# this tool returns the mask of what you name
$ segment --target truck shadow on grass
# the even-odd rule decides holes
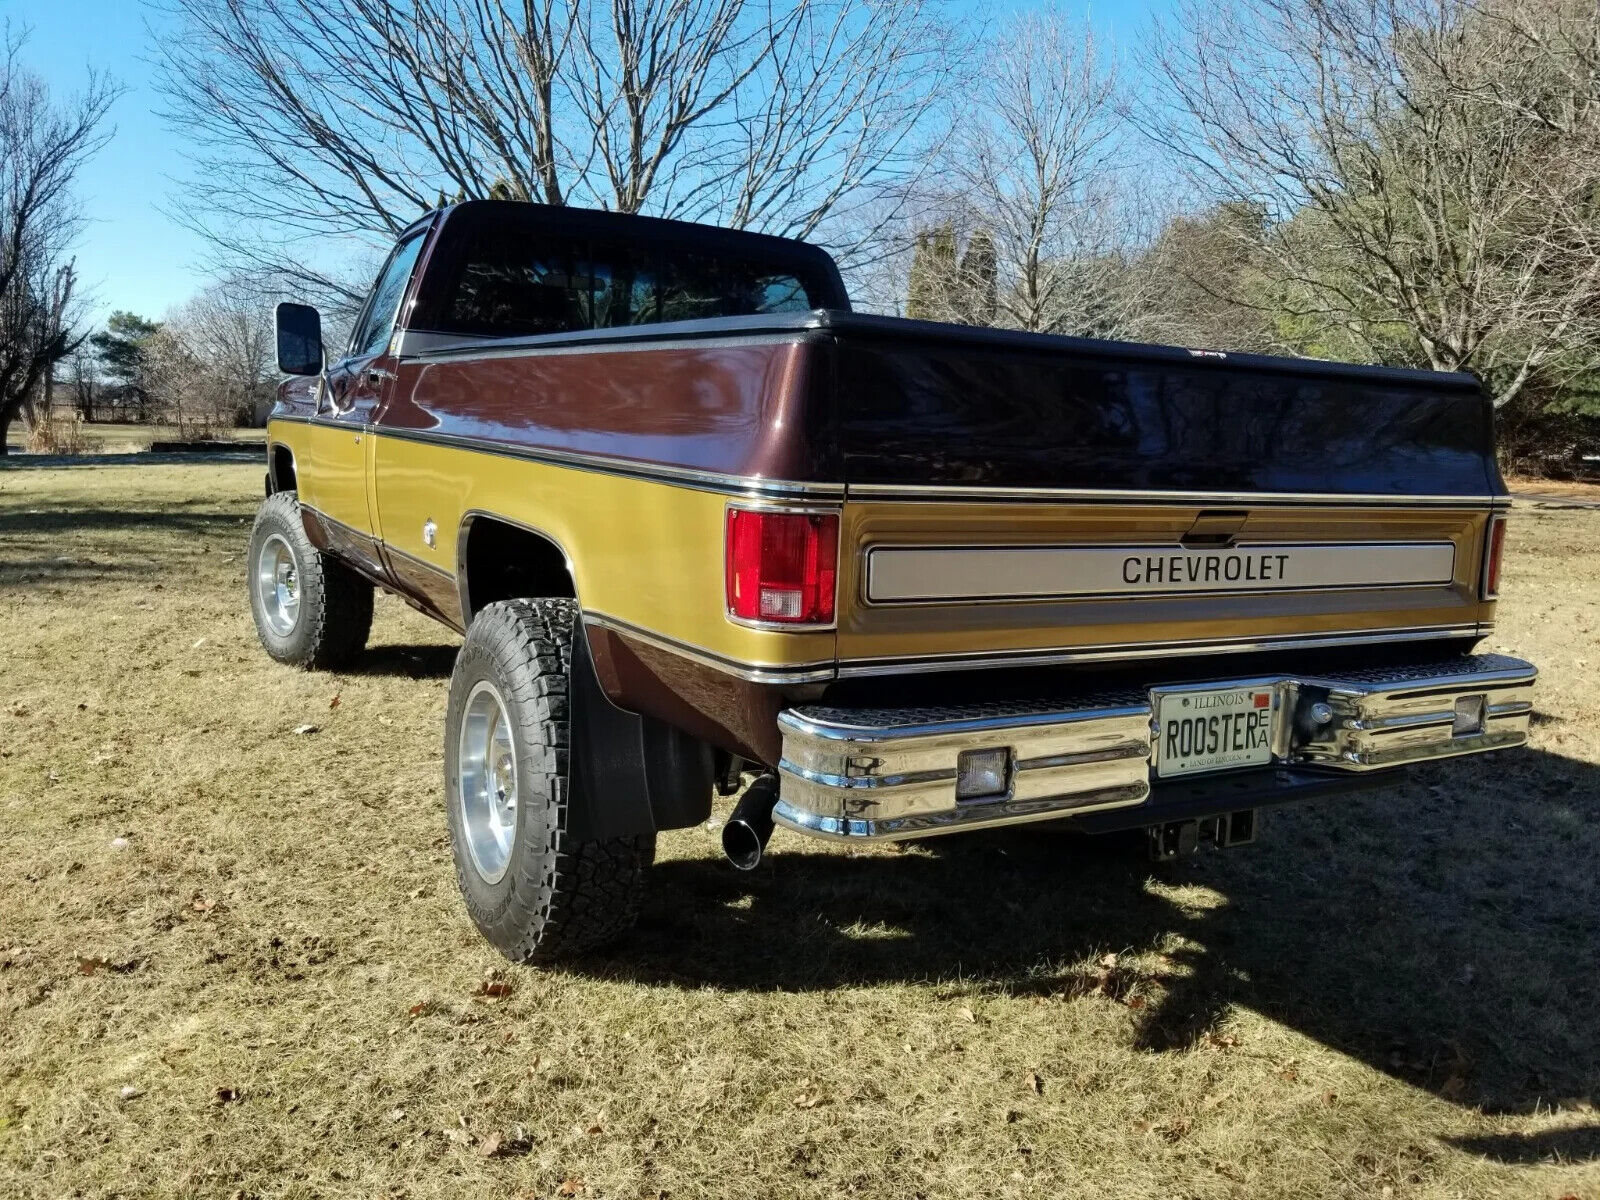
[[[930,840],[904,853],[857,856],[812,850],[796,838],[778,834],[771,858],[749,877],[707,858],[661,862],[653,903],[638,937],[597,971],[682,987],[806,990],[943,979],[993,994],[1128,1005],[1136,1048],[1156,1054],[1215,1037],[1230,1008],[1247,1007],[1447,1100],[1519,1114],[1600,1091],[1600,983],[1593,966],[1599,936],[1600,766],[1534,750],[1497,761],[1454,762],[1371,795],[1267,813],[1262,844],[1157,868],[1129,848],[1031,830]],[[1508,1144],[1478,1150],[1513,1162],[1532,1150]],[[1592,1158],[1596,1148],[1581,1138],[1564,1152]],[[1110,971],[1101,961],[1108,951],[1121,956]]]
[[[414,680],[429,679],[449,679],[460,647],[457,643],[436,645],[420,644],[390,644],[369,646],[356,662],[342,669],[343,674],[359,676],[409,678]]]
[[[0,534],[51,539],[70,534],[130,534],[139,537],[167,534],[186,539],[197,537],[216,538],[238,543],[234,548],[243,553],[249,534],[248,520],[235,513],[219,511],[211,501],[186,501],[154,507],[56,507],[36,509],[0,508]],[[128,549],[144,548],[129,544]]]

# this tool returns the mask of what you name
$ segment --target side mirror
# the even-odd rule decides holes
[[[313,307],[297,303],[283,302],[275,307],[275,326],[278,370],[287,375],[312,376],[320,374],[323,366],[323,352],[319,312]]]

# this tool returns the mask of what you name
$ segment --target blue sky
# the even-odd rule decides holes
[[[0,0],[0,17],[32,30],[23,56],[29,67],[45,78],[58,98],[80,89],[89,66],[109,72],[129,89],[111,111],[116,136],[79,176],[79,192],[90,222],[76,251],[83,286],[92,293],[101,316],[116,308],[128,308],[153,317],[188,298],[203,282],[201,263],[205,248],[160,211],[186,169],[179,137],[164,127],[154,110],[160,105],[151,83],[147,22],[155,19],[135,0],[57,0],[52,5]]]
[[[0,0],[0,19],[32,29],[24,59],[47,80],[56,96],[66,96],[81,86],[89,66],[109,72],[128,89],[112,111],[116,136],[80,176],[80,192],[89,222],[76,253],[84,287],[92,294],[97,323],[115,308],[129,309],[154,318],[183,301],[205,283],[205,246],[161,211],[175,200],[187,170],[181,133],[165,127],[158,114],[160,99],[153,87],[152,40],[166,32],[159,15],[137,0],[55,0],[54,4]],[[1114,40],[1125,46],[1151,13],[1168,7],[1170,0],[1098,0],[1090,6],[1070,5],[1075,14],[1087,8],[1095,25],[1112,33]],[[955,0],[952,7],[977,12],[979,3]]]

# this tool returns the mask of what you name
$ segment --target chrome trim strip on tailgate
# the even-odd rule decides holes
[[[1350,630],[1311,635],[1284,635],[1169,642],[1160,641],[978,653],[965,652],[898,658],[840,660],[836,677],[847,678],[1015,667],[1146,660],[1225,653],[1309,649],[1413,642],[1454,638],[1475,638],[1487,633],[1492,625],[1462,624],[1387,630]]]
[[[776,822],[801,832],[829,838],[890,840],[1140,805],[1149,798],[1159,747],[1153,722],[1155,687],[1023,701],[914,708],[804,708],[785,710],[778,718],[783,744]],[[1336,774],[1360,773],[1519,745],[1527,741],[1536,668],[1520,659],[1476,654],[1427,663],[1323,676],[1274,675],[1177,684],[1177,689],[1273,689],[1278,717],[1271,764],[1232,772],[1241,779],[1283,766],[1312,767]],[[1010,751],[1010,788],[1003,796],[965,801],[956,799],[957,758],[963,750],[1001,749]],[[1462,700],[1475,719],[1457,728]]]
[[[1447,540],[1423,542],[1307,543],[1245,543],[1224,547],[1186,547],[1176,544],[1092,546],[874,546],[867,549],[866,598],[871,603],[924,603],[1084,597],[1276,593],[1305,590],[1337,591],[1379,587],[1446,586],[1454,579],[1455,543]]]
[[[1511,506],[1510,494],[1459,495],[1244,491],[1240,492],[1099,488],[1008,487],[979,484],[886,484],[850,483],[847,491],[851,502],[1000,501],[1047,503],[1106,502],[1172,505],[1298,505],[1322,507],[1413,507],[1482,509]]]

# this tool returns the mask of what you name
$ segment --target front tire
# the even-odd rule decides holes
[[[447,711],[445,757],[447,812],[458,882],[472,920],[486,939],[508,958],[519,963],[550,962],[598,949],[622,937],[636,922],[654,849],[653,835],[575,841],[569,834],[569,679],[577,606],[570,599],[513,600],[489,605],[474,616],[453,670]]]
[[[373,586],[349,568],[315,548],[305,532],[295,491],[282,491],[269,496],[261,505],[252,530],[248,554],[249,595],[258,638],[269,656],[280,662],[312,669],[339,669],[352,663],[366,646],[373,615]]]

